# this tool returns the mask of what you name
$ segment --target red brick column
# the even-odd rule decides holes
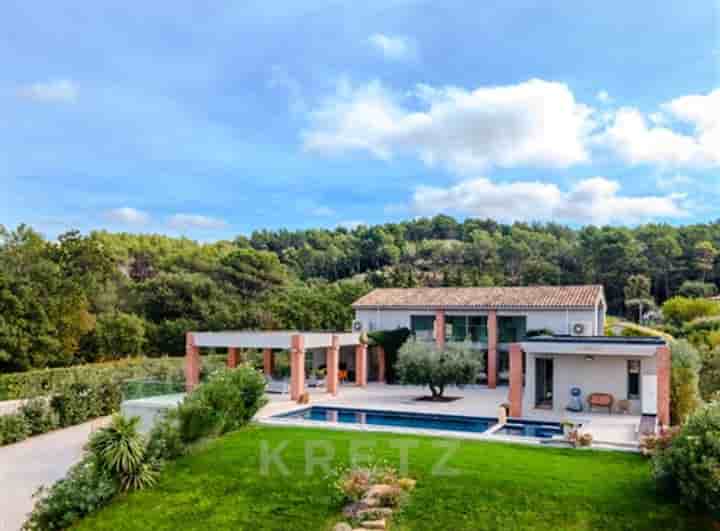
[[[659,424],[666,427],[670,425],[670,396],[671,374],[671,352],[669,347],[663,346],[656,349],[657,397],[657,412]]]
[[[185,370],[186,390],[189,392],[199,384],[201,362],[199,348],[195,344],[193,333],[189,332],[186,335],[186,352],[184,370]]]
[[[446,329],[445,322],[445,310],[436,310],[436,316],[434,325],[435,329],[435,338],[438,349],[444,349],[446,342],[446,338],[445,333]]]
[[[513,343],[510,347],[509,362],[510,366],[509,387],[509,395],[510,411],[509,415],[512,417],[522,417],[523,382],[523,375],[522,371],[523,359],[523,354],[521,345],[517,343]]]
[[[367,385],[367,345],[361,343],[356,346],[355,369],[356,381],[356,385],[363,387]]]
[[[386,382],[386,357],[384,349],[381,345],[377,345],[378,369],[378,380],[381,384]]]
[[[304,392],[305,378],[305,360],[304,337],[298,334],[292,336],[290,353],[291,377],[290,394],[292,400],[298,400]]]
[[[236,368],[238,364],[238,358],[239,360],[238,352],[237,348],[233,347],[228,347],[227,366],[229,368]]]
[[[274,359],[272,349],[266,347],[263,351],[263,368],[265,376],[271,376],[274,369]]]
[[[339,352],[340,348],[338,336],[333,336],[331,345],[326,352],[326,388],[327,392],[333,395],[337,395],[339,384]]]
[[[488,388],[496,388],[497,384],[498,366],[498,328],[497,311],[491,310],[488,315],[487,325],[488,333],[488,361],[486,370],[487,374]]]

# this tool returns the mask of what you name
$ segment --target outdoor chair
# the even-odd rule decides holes
[[[588,405],[589,407],[589,411],[592,412],[593,408],[596,407],[607,408],[609,414],[612,414],[612,410],[614,401],[613,395],[606,393],[591,393],[587,398]]]
[[[266,377],[267,383],[266,391],[269,393],[288,394],[289,392],[289,383],[287,379],[276,380],[271,377]]]

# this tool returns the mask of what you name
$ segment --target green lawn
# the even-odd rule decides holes
[[[697,530],[707,528],[707,522],[693,521],[684,510],[655,496],[647,462],[639,456],[612,452],[574,451],[504,444],[312,429],[251,427],[210,443],[207,447],[167,467],[157,488],[125,496],[79,525],[79,529],[136,530],[254,530],[267,529],[312,531],[328,529],[337,521],[340,507],[330,502],[330,487],[321,470],[305,475],[305,442],[326,440],[336,452],[335,463],[347,462],[351,444],[375,444],[374,456],[399,464],[400,452],[392,446],[398,443],[417,445],[409,450],[409,474],[418,480],[418,487],[392,528],[406,530],[566,529],[639,530]],[[289,444],[282,454],[288,475],[273,466],[267,474],[260,471],[261,446],[266,443],[272,450],[285,441]],[[447,450],[437,445],[450,443],[458,446],[446,465],[452,469],[445,475],[435,475],[432,470]]]

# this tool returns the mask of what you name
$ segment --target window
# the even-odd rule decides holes
[[[422,341],[432,341],[434,337],[434,328],[435,316],[419,316],[413,315],[411,318],[411,326],[412,332],[416,339]]]
[[[519,341],[524,338],[526,331],[526,316],[516,316],[514,317],[498,317],[499,339],[500,343],[510,343]]]
[[[641,364],[640,360],[628,360],[627,364],[628,370],[628,399],[640,399],[640,382]]]

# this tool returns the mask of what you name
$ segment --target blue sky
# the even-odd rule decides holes
[[[51,237],[70,228],[181,234],[208,241],[262,228],[298,228],[377,223],[439,213],[513,220],[556,220],[576,226],[589,223],[633,224],[654,219],[677,224],[720,219],[720,1],[503,2],[421,1],[317,1],[294,2],[164,2],[73,2],[5,5],[0,20],[0,170],[2,225],[30,223]]]

